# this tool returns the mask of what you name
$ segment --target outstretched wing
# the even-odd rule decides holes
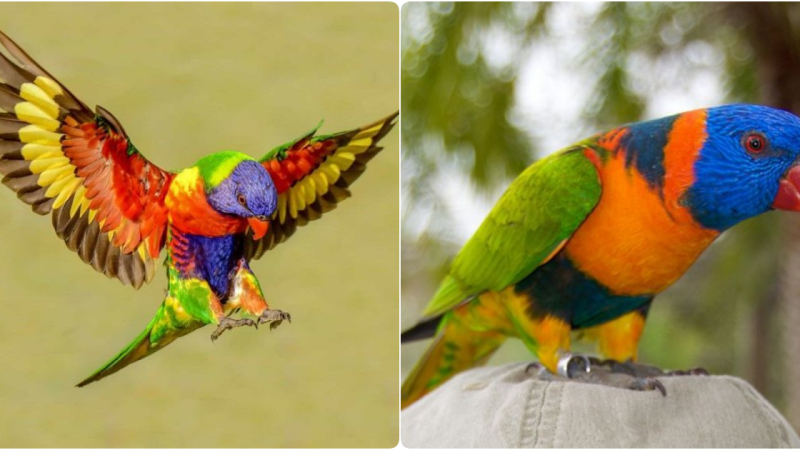
[[[547,157],[530,166],[511,184],[476,232],[464,246],[454,260],[449,274],[444,280],[423,313],[423,321],[434,318],[460,304],[465,300],[484,291],[500,291],[522,280],[557,253],[596,206],[601,196],[601,182],[594,164],[581,145]]]
[[[272,218],[269,230],[263,238],[257,241],[246,239],[246,254],[249,258],[259,258],[263,253],[288,239],[299,226],[303,226],[335,208],[337,204],[350,196],[349,186],[365,171],[367,163],[383,149],[376,144],[393,128],[398,112],[370,124],[350,131],[322,136],[314,136],[319,126],[302,137],[272,150],[259,161],[271,175],[279,195],[277,208]]]
[[[155,262],[163,246],[167,216],[164,200],[172,175],[147,161],[132,144],[122,127],[112,115],[100,107],[94,113],[32,59],[4,34],[0,32],[0,43],[11,58],[0,52],[0,107],[5,112],[0,114],[0,172],[5,176],[2,181],[38,214],[51,214],[56,233],[82,260],[109,277],[116,277],[124,284],[138,288],[153,277]]]

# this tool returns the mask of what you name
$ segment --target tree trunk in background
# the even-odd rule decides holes
[[[800,114],[800,53],[797,20],[798,4],[743,3],[726,6],[732,19],[744,24],[754,49],[763,103]],[[755,365],[764,365],[752,369],[765,372],[759,379],[768,382],[777,378],[766,373],[782,369],[782,374],[787,419],[795,429],[800,430],[800,337],[797,332],[800,321],[800,217],[795,214],[783,214],[781,225],[782,241],[781,270],[778,276],[778,307],[773,309],[775,314],[779,314],[780,320],[771,323],[779,323],[784,356],[782,361],[769,361],[756,355],[751,359]],[[768,343],[769,339],[754,339],[754,354],[767,354],[767,349],[757,347],[758,342]]]

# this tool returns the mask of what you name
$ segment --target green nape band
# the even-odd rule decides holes
[[[246,160],[252,160],[254,159],[242,153],[234,151],[222,151],[207,156],[199,160],[196,165],[204,182],[207,189],[213,189],[229,176],[238,164]]]

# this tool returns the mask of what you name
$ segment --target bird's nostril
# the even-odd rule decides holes
[[[262,221],[266,221],[267,220],[267,216],[263,215],[259,215],[258,217],[257,215],[257,219]]]

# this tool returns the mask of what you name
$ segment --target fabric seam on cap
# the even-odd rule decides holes
[[[532,407],[535,383],[530,383],[531,387],[528,391],[525,401],[522,424],[520,431],[518,443],[520,448],[528,448],[533,447],[531,443],[527,442],[531,436],[526,431],[533,428],[533,405]]]
[[[552,382],[547,381],[541,390],[541,398],[538,410],[538,419],[535,430],[536,431],[535,438],[533,445],[534,448],[538,448],[542,437],[541,431],[543,422],[545,421],[545,417],[544,410],[546,406],[547,399],[549,390],[552,385]]]
[[[532,380],[529,383],[531,387],[529,390],[524,411],[526,415],[524,419],[519,443],[521,448],[534,448],[538,444],[539,436],[539,426],[541,423],[543,415],[541,413],[544,404],[547,388],[551,384],[547,382],[544,388],[539,388],[539,383]],[[540,413],[537,421],[536,419],[536,409],[534,403],[534,398],[536,393],[540,393],[540,400],[538,403]]]
[[[559,425],[563,416],[562,412],[564,409],[564,404],[565,398],[564,391],[566,387],[566,383],[562,381],[558,386],[559,397],[556,409],[553,414],[555,418],[553,425],[552,432],[552,440],[549,447],[554,448],[560,447],[558,443],[559,435],[558,431],[560,427]]]
[[[785,431],[778,420],[771,414],[764,410],[761,404],[749,389],[745,389],[737,382],[728,378],[724,378],[728,383],[734,386],[753,407],[763,418],[764,422],[768,423],[771,428],[783,445],[784,448],[790,447],[788,438],[785,434]]]

